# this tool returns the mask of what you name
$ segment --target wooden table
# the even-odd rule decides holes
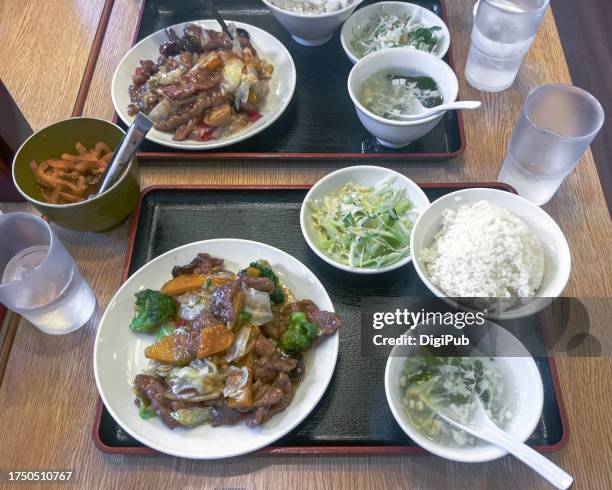
[[[79,487],[274,488],[549,488],[538,477],[510,457],[480,465],[454,464],[426,454],[415,456],[360,456],[312,457],[251,455],[221,462],[194,462],[164,456],[140,457],[104,455],[95,448],[90,435],[97,396],[92,369],[92,351],[95,332],[101,313],[119,284],[126,250],[128,223],[105,234],[76,233],[55,226],[57,234],[77,261],[97,295],[98,309],[90,324],[75,333],[60,337],[46,336],[24,321],[20,321],[0,391],[1,422],[0,469],[74,469]],[[484,102],[482,110],[465,116],[468,149],[462,157],[448,163],[393,163],[389,166],[420,182],[482,181],[495,179],[524,96],[538,83],[571,82],[553,17],[549,12],[513,88],[497,95],[480,93],[468,86],[462,75],[471,27],[471,1],[447,0],[462,99],[479,98]],[[54,71],[64,73],[62,98],[58,94],[58,82],[41,75],[28,61],[28,69],[6,70],[15,54],[0,43],[0,70],[35,128],[70,114],[87,57],[85,46],[93,40],[95,12],[101,12],[101,1],[80,3],[79,15],[65,13],[73,1],[53,0],[60,8],[38,10],[39,1],[27,6],[14,0],[0,5],[0,23],[5,43],[20,44],[14,39],[27,33],[32,36],[23,53],[38,60],[62,54],[53,61]],[[609,388],[612,366],[610,359],[561,359],[558,366],[572,435],[566,448],[549,456],[575,476],[576,488],[595,489],[612,488],[612,421],[609,416],[612,394]],[[570,242],[574,268],[565,294],[572,296],[610,296],[612,292],[610,220],[590,151],[546,208],[559,224]],[[142,187],[154,184],[217,184],[310,183],[349,162],[173,162],[144,162],[141,172]],[[110,82],[114,68],[130,44],[138,4],[137,0],[116,0],[85,108],[85,114],[111,118]],[[42,21],[46,33],[54,21],[68,26],[55,40],[56,46],[47,45],[37,28]],[[26,205],[3,205],[3,210],[32,209]]]

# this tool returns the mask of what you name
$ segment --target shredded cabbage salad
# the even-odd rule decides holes
[[[313,223],[322,236],[318,244],[320,249],[334,260],[351,267],[368,268],[380,268],[393,264],[410,254],[410,235],[417,213],[404,188],[397,188],[393,185],[395,178],[390,176],[371,188],[353,183],[347,183],[336,193],[315,201],[311,205]]]
[[[414,16],[405,15],[399,16],[387,13],[381,12],[377,19],[353,29],[354,40],[350,43],[359,58],[384,48],[395,47],[412,47],[426,52],[433,53],[437,47],[439,38],[435,33],[441,29],[438,25],[427,27],[423,21]]]

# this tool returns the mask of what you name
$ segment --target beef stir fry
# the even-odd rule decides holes
[[[213,426],[243,424],[252,427],[260,425],[288,407],[298,385],[304,376],[303,353],[337,331],[343,323],[337,314],[319,309],[315,303],[307,299],[296,301],[265,260],[258,260],[237,274],[224,269],[223,260],[201,252],[190,264],[172,268],[173,277],[159,290],[143,290],[136,293],[136,312],[130,327],[134,332],[155,333],[157,342],[146,348],[145,355],[150,361],[149,369],[134,378],[133,389],[142,419],[157,416],[169,428],[185,427],[189,428],[209,423]]]
[[[166,29],[168,40],[160,45],[160,55],[157,61],[141,60],[132,77],[133,84],[129,87],[130,103],[127,113],[134,115],[139,112],[145,113],[154,121],[156,129],[174,134],[172,139],[178,141],[188,139],[199,141],[207,141],[227,137],[243,129],[261,117],[260,111],[268,91],[268,81],[272,75],[273,66],[258,56],[247,31],[228,25],[234,36],[234,42],[224,33],[206,29],[194,24],[187,24],[181,37],[171,28]]]

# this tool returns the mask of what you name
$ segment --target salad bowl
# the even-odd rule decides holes
[[[430,53],[442,59],[446,54],[450,46],[450,32],[442,19],[430,10],[412,3],[390,1],[377,3],[360,8],[349,17],[343,25],[340,36],[342,46],[347,56],[352,63],[357,63],[361,58],[355,49],[354,44],[357,40],[359,29],[380,17],[382,13],[399,17],[406,16],[419,21],[426,28],[439,28],[436,34],[437,43]],[[399,39],[385,39],[385,43],[392,43],[399,44]]]
[[[305,197],[301,207],[300,216],[300,225],[303,236],[311,250],[320,258],[337,269],[358,274],[378,274],[394,270],[404,266],[411,261],[410,254],[391,264],[381,267],[369,268],[352,266],[342,263],[326,254],[320,247],[321,236],[315,225],[313,218],[313,205],[317,202],[322,202],[325,198],[338,192],[344,185],[351,183],[368,187],[375,186],[389,178],[394,188],[405,190],[407,198],[412,202],[414,219],[424,211],[429,204],[429,199],[417,184],[407,177],[393,170],[376,166],[352,166],[331,173],[321,179],[313,186]],[[380,206],[386,206],[381,201]]]

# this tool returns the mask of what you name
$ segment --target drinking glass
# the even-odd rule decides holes
[[[504,90],[512,85],[520,67],[524,56],[528,51],[537,32],[542,18],[550,0],[480,0],[477,6],[471,37],[471,44],[465,70],[466,79],[473,87],[479,90],[495,92]]]
[[[553,84],[540,86],[531,91],[526,99],[510,142],[507,155],[501,169],[498,180],[512,185],[520,195],[541,206],[550,200],[566,177],[574,168],[604,123],[604,111],[597,99],[587,92],[577,87],[570,85]]]
[[[82,277],[76,264],[49,226],[43,219],[28,213],[19,212],[0,215],[0,236],[3,237],[0,243],[0,271],[2,275],[0,283],[0,302],[27,319],[43,332],[50,334],[63,334],[78,329],[90,319],[94,311],[96,302],[94,294]]]

